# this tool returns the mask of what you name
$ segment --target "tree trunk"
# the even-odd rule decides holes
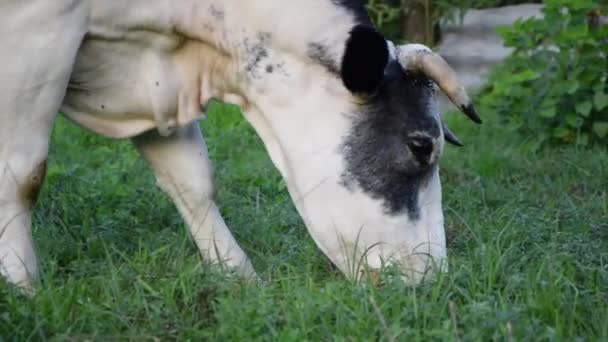
[[[434,24],[432,21],[432,15],[431,0],[402,0],[403,14],[401,24],[401,30],[403,39],[410,43],[418,43],[430,46],[434,45],[435,35]]]

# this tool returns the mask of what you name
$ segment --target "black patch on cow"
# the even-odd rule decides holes
[[[341,67],[340,75],[346,88],[355,93],[361,93],[370,94],[374,92],[382,80],[389,56],[389,51],[384,37],[371,26],[366,26],[358,25],[353,28],[348,39]]]
[[[243,42],[245,53],[245,70],[254,78],[260,78],[260,71],[263,70],[261,66],[264,61],[269,57],[268,47],[270,46],[271,37],[270,33],[259,32],[253,39],[246,37]]]
[[[435,90],[431,82],[423,76],[404,72],[398,63],[393,61],[388,65],[386,75],[375,93],[353,118],[353,127],[344,139],[341,151],[345,159],[346,169],[341,183],[350,190],[356,185],[373,198],[382,200],[387,213],[396,215],[405,212],[413,220],[418,219],[420,214],[418,195],[420,187],[426,184],[437,167],[436,163],[421,163],[408,147],[412,134],[423,133],[433,138],[439,138],[441,133],[439,123],[434,113],[429,113],[429,101],[434,101]]]
[[[332,58],[328,51],[328,49],[326,45],[319,43],[312,43],[308,45],[308,55],[310,58],[326,68],[329,71],[334,74],[339,75],[339,68],[338,64],[334,58]]]
[[[319,42],[314,42],[309,44],[307,53],[310,58],[326,68],[330,72],[337,75],[340,75],[341,65],[337,58],[329,53],[329,49],[327,43]],[[354,16],[356,26],[364,26],[370,28],[374,27],[370,19],[363,0],[332,0],[332,3],[338,7],[344,8]]]
[[[357,23],[360,24],[371,26],[372,24],[365,6],[365,2],[362,0],[331,0],[335,5],[339,7],[345,8],[353,14]]]

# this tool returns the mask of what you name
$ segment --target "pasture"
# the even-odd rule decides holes
[[[232,107],[215,105],[201,125],[215,165],[218,201],[229,226],[249,256],[264,282],[256,285],[241,282],[205,266],[170,200],[155,185],[152,174],[128,142],[113,141],[89,134],[61,118],[55,124],[46,183],[34,213],[34,234],[41,270],[41,289],[31,300],[0,284],[0,340],[25,340],[287,340],[453,340],[608,340],[608,152],[602,147],[580,149],[573,147],[534,149],[534,139],[506,132],[491,113],[480,111],[486,123],[476,128],[458,115],[449,115],[450,128],[465,142],[465,149],[448,146],[441,162],[450,272],[434,282],[415,288],[385,276],[378,286],[349,283],[315,246],[255,133]]]

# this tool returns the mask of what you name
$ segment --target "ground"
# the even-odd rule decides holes
[[[291,203],[278,173],[274,170],[257,137],[233,108],[215,106],[202,126],[216,167],[218,198],[224,216],[265,282],[258,285],[245,284],[202,266],[196,249],[171,202],[156,188],[151,174],[128,142],[116,142],[89,134],[60,118],[55,126],[47,179],[34,215],[34,231],[43,280],[38,295],[29,300],[0,283],[0,340],[192,340],[211,339],[234,340],[464,340],[608,340],[608,151],[604,148],[554,147],[536,150],[532,139],[506,132],[491,113],[484,113],[485,122],[480,128],[451,114],[450,126],[467,143],[464,149],[448,147],[442,162],[446,224],[449,239],[450,273],[434,282],[414,289],[387,277],[379,286],[359,285],[348,282],[317,249]]]

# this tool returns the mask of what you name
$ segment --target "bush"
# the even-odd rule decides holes
[[[518,20],[513,27],[499,29],[508,47],[514,48],[513,54],[491,74],[489,90],[481,97],[482,105],[499,113],[510,127],[537,135],[542,143],[553,142],[584,145],[608,142],[608,26],[592,28],[588,23],[588,16],[598,14],[601,7],[606,7],[592,0],[547,0],[543,9],[544,19]]]
[[[400,1],[384,0],[365,0],[370,17],[374,23],[384,34],[388,39],[395,40],[399,39],[401,32],[400,23],[403,13],[401,6]]]
[[[383,32],[387,37],[393,40],[397,40],[404,39],[402,23],[405,14],[415,5],[422,4],[430,10],[425,14],[428,16],[427,20],[432,25],[437,24],[442,20],[454,21],[459,19],[470,9],[479,9],[496,7],[526,3],[540,3],[542,0],[366,0],[367,7],[372,20]]]

